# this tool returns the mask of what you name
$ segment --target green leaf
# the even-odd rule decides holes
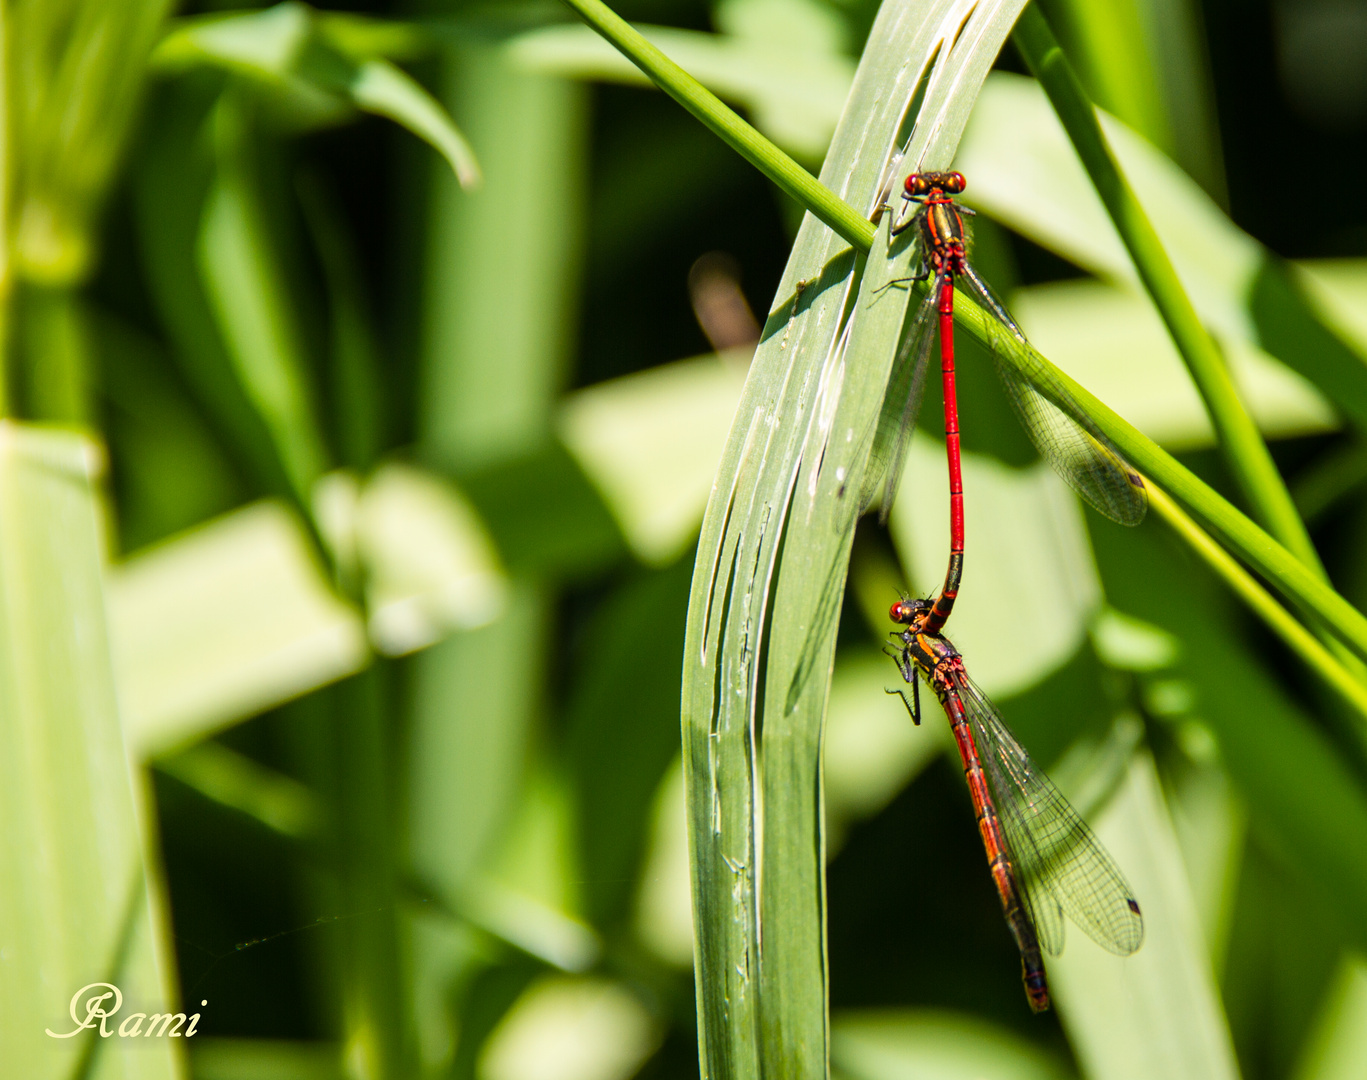
[[[480,180],[479,166],[467,141],[435,99],[412,78],[376,53],[393,52],[410,53],[422,34],[414,28],[394,23],[387,34],[381,21],[321,17],[305,4],[289,0],[262,11],[213,15],[183,21],[159,43],[153,61],[164,70],[178,72],[205,65],[220,67],[264,84],[287,95],[300,125],[334,122],[356,109],[391,119],[425,141],[445,157],[463,187],[476,187]]]
[[[1367,965],[1358,954],[1346,954],[1335,983],[1324,1001],[1314,1030],[1307,1041],[1301,1060],[1294,1074],[1295,1080],[1352,1080],[1367,1071]]]
[[[133,550],[204,521],[245,502],[243,478],[182,385],[164,348],[123,320],[96,310],[91,313],[95,351],[98,355],[105,427],[111,447],[112,471],[119,477],[118,525],[122,551]]]
[[[994,1080],[1066,1080],[1070,1073],[1062,1064],[1019,1035],[975,1017],[939,1011],[909,1010],[849,1010],[832,1017],[832,1064],[842,1080],[973,1080],[990,1076]]]
[[[486,625],[502,614],[507,586],[490,538],[475,511],[456,488],[428,472],[393,462],[381,467],[362,485],[350,473],[331,473],[317,487],[314,502],[319,523],[339,566],[351,566],[350,575],[364,582],[369,634],[379,652],[396,657],[430,645],[454,631]]]
[[[453,637],[423,652],[415,661],[412,748],[408,766],[412,866],[421,878],[448,898],[457,898],[476,881],[510,823],[525,774],[539,689],[536,676],[539,633],[545,625],[544,599],[530,586],[514,582],[504,615],[489,626]]]
[[[318,424],[300,330],[294,317],[289,288],[273,243],[275,234],[252,177],[249,118],[242,104],[229,96],[219,103],[215,124],[219,154],[217,176],[205,203],[198,247],[199,271],[241,386],[266,426],[296,499],[304,507],[329,458]]]
[[[569,697],[565,714],[566,748],[574,792],[585,911],[597,926],[609,927],[625,916],[645,845],[648,810],[664,772],[679,750],[678,704],[680,689],[680,668],[691,559],[679,559],[673,567],[642,575],[614,592],[586,630],[574,665],[579,673]]]
[[[180,87],[178,94],[155,94],[148,109],[147,138],[133,166],[133,197],[139,252],[159,328],[168,340],[172,358],[210,424],[211,431],[235,456],[242,471],[268,492],[287,496],[290,490],[266,427],[240,384],[201,279],[198,254],[204,204],[215,181],[216,166],[210,128],[224,80],[211,76]]]
[[[414,80],[388,61],[370,60],[359,64],[347,80],[347,88],[352,102],[360,109],[393,120],[425,141],[443,155],[463,188],[472,189],[481,183],[481,174],[472,148],[438,102]]]
[[[292,71],[305,50],[312,32],[312,10],[304,4],[288,0],[263,10],[215,15],[179,23],[158,44],[153,60],[154,66],[177,71],[205,61],[270,78],[284,78]]]
[[[299,519],[278,502],[262,502],[224,517],[134,557],[110,574],[111,635],[129,741],[144,758],[197,740],[217,729],[361,669],[369,657],[359,616],[332,592],[318,565]]]
[[[216,802],[247,814],[278,833],[296,839],[313,839],[321,833],[321,809],[315,796],[308,788],[294,779],[258,764],[250,758],[213,741],[206,741],[177,754],[161,758],[156,764],[158,768]]]
[[[502,614],[506,586],[489,538],[468,503],[445,482],[411,467],[394,464],[383,467],[365,486],[347,474],[330,474],[320,483],[315,499],[320,526],[338,560],[365,582],[366,622],[331,589],[300,519],[280,503],[263,500],[137,554],[112,572],[109,585],[115,655],[130,737],[142,756],[156,756],[359,670],[370,661],[365,632],[378,652],[397,656],[427,646],[455,631],[485,625]]]
[[[382,372],[381,347],[365,285],[363,262],[335,197],[317,173],[303,172],[296,181],[299,200],[324,277],[330,320],[329,361],[327,383],[331,386],[325,413],[330,435],[344,466],[360,470],[372,469],[385,439],[385,420],[391,404]]]
[[[1100,9],[1084,3],[1063,0],[1046,6],[1046,11],[1094,101],[1153,143],[1170,152],[1172,145],[1172,128],[1158,75],[1153,26],[1161,18],[1142,0],[1123,0]],[[1176,14],[1171,7],[1163,10],[1165,16]]]
[[[148,793],[126,750],[106,637],[102,574],[102,519],[95,488],[104,457],[98,447],[78,434],[0,423],[0,800],[6,840],[0,852],[0,940],[5,941],[5,977],[0,980],[0,1033],[8,1069],[25,1076],[118,1075],[141,1080],[167,1080],[181,1073],[180,1045],[170,1039],[102,1038],[97,1029],[58,1039],[86,1019],[90,983],[111,983],[120,992],[121,1015],[111,1016],[110,1034],[133,1013],[165,1013],[176,999],[174,972],[164,967],[172,953],[154,846],[148,827]]]
[[[584,1077],[623,1078],[633,1076],[658,1044],[660,1036],[653,1019],[637,997],[624,985],[602,979],[552,976],[534,982],[519,998],[488,1039],[481,1057],[478,1075],[486,1080],[523,1080],[528,1077],[571,1074]]]
[[[1063,955],[1048,960],[1048,973],[1059,1013],[1085,1075],[1092,1080],[1136,1080],[1160,1076],[1181,1080],[1235,1080],[1239,1071],[1196,908],[1151,757],[1144,753],[1134,757],[1120,789],[1093,823],[1101,840],[1122,867],[1144,910],[1146,937],[1138,953],[1123,959],[1110,955],[1071,926]]]
[[[1214,98],[1215,92],[1199,6],[1187,0],[1159,5],[1143,0],[1103,6],[1087,4],[1085,0],[1065,0],[1045,6],[1048,14],[1062,33],[1069,56],[1076,62],[1094,101],[1169,154],[1223,204],[1227,198]]]
[[[684,786],[681,760],[676,758],[664,775],[653,797],[648,823],[648,837],[634,907],[633,928],[637,939],[657,958],[674,967],[691,969],[694,958],[694,936],[689,882],[690,872]]]
[[[447,175],[434,176],[433,211],[428,235],[423,321],[423,365],[418,427],[427,460],[464,474],[528,456],[544,445],[563,376],[575,283],[573,273],[553,269],[574,266],[584,229],[586,88],[559,79],[529,75],[512,64],[502,44],[473,41],[452,49],[445,58],[443,101],[464,119],[473,141],[480,145],[487,183],[476,195],[464,196]],[[552,211],[546,214],[547,162],[554,162]]]
[[[678,558],[694,540],[745,376],[740,357],[727,359],[711,356],[667,364],[569,394],[561,407],[558,427],[562,440],[601,493],[634,553],[646,565],[664,566]]]
[[[862,474],[910,290],[879,288],[898,273],[899,261],[885,257],[886,230],[877,231],[847,357],[839,329],[855,300],[856,261],[840,239],[809,217],[800,233],[747,381],[703,526],[690,606],[684,681],[684,760],[694,864],[694,908],[698,947],[699,1032],[704,1072],[715,1078],[824,1074],[827,1037],[819,748],[836,624]],[[903,110],[935,58],[909,161],[928,168],[946,165],[976,93],[1019,8],[980,6],[968,17],[944,5],[883,6],[822,175],[856,207],[875,208],[893,150],[903,140]]]

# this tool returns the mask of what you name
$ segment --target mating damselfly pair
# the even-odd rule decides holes
[[[884,521],[896,494],[907,444],[919,413],[938,318],[950,500],[950,556],[945,582],[934,601],[904,598],[891,605],[890,618],[902,627],[886,647],[912,691],[910,700],[901,692],[915,723],[920,724],[918,679],[924,678],[944,707],[962,761],[980,833],[1006,921],[1020,952],[1027,997],[1035,1012],[1049,1008],[1050,997],[1040,949],[1056,955],[1063,947],[1065,913],[1101,946],[1123,957],[1139,949],[1144,932],[1140,907],[1122,873],[1081,818],[1012,734],[996,708],[969,678],[961,654],[942,633],[960,588],[964,562],[963,488],[953,342],[954,298],[956,283],[990,315],[994,333],[1025,345],[1024,334],[970,264],[969,210],[954,199],[967,187],[960,172],[913,172],[903,184],[909,211],[889,226],[894,236],[914,228],[922,266],[912,281],[931,280],[896,357],[864,487],[866,500],[881,488]],[[1032,385],[993,349],[997,370],[1017,413],[1039,452],[1091,506],[1121,524],[1138,524],[1148,507],[1143,483],[1099,430],[1079,423],[1063,409],[1074,402],[1058,380]]]

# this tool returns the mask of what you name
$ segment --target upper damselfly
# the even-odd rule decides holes
[[[891,605],[890,618],[905,628],[894,632],[887,650],[913,691],[910,702],[901,693],[915,723],[920,724],[918,678],[924,678],[942,703],[959,750],[986,855],[1007,923],[1021,955],[1025,990],[1032,1009],[1038,1013],[1049,1008],[1050,998],[1040,949],[1056,956],[1063,948],[1065,913],[1102,947],[1122,957],[1134,953],[1143,942],[1144,930],[1139,904],[1121,872],[1084,821],[1011,733],[997,710],[967,675],[962,656],[944,636],[926,630],[934,606],[929,600],[903,599]]]
[[[931,285],[898,349],[866,473],[861,499],[866,506],[882,488],[881,520],[886,521],[899,484],[908,442],[919,413],[936,321],[931,314],[938,312],[946,444],[951,496],[951,552],[945,583],[929,615],[926,630],[933,634],[942,630],[958,592],[963,566],[963,495],[953,341],[954,291],[959,286],[989,314],[997,331],[1026,344],[1026,337],[970,263],[971,233],[966,219],[974,213],[954,199],[965,190],[966,180],[959,172],[926,172],[909,174],[904,185],[905,210],[890,227],[894,235],[915,228],[921,265],[913,280],[931,279]],[[1042,374],[1034,386],[999,356],[1003,343],[990,333],[989,345],[1010,400],[1038,451],[1088,503],[1114,521],[1133,526],[1144,518],[1147,502],[1142,480],[1096,427],[1080,424],[1053,402],[1071,403],[1074,399],[1061,382]]]

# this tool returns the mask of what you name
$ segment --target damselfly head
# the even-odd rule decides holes
[[[932,605],[928,600],[903,598],[894,603],[889,610],[889,615],[892,621],[900,624],[911,625],[926,615],[931,609]]]
[[[926,173],[914,173],[908,176],[905,182],[905,197],[910,198],[920,198],[936,193],[948,195],[958,195],[966,189],[966,180],[960,172],[928,172]]]

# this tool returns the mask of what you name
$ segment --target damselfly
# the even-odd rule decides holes
[[[927,619],[926,632],[940,632],[957,596],[963,565],[963,498],[953,339],[954,290],[957,284],[991,316],[999,332],[1026,343],[1024,334],[969,262],[971,234],[964,217],[974,213],[954,200],[967,186],[959,172],[912,173],[905,181],[903,199],[916,210],[904,213],[891,227],[893,235],[916,228],[921,266],[913,280],[933,279],[930,287],[898,349],[861,494],[865,506],[882,487],[881,518],[885,522],[897,490],[909,440],[919,413],[935,326],[932,313],[938,312],[946,441],[951,497],[951,553],[945,583]],[[1098,429],[1082,426],[1049,399],[1070,403],[1072,395],[1057,381],[1032,385],[996,354],[1001,350],[994,344],[996,367],[1016,411],[1039,452],[1086,501],[1109,518],[1131,526],[1141,521],[1147,508],[1143,482]]]
[[[1040,950],[1056,955],[1063,949],[1065,913],[1102,947],[1124,957],[1140,948],[1144,931],[1140,906],[1117,866],[1082,819],[1015,738],[996,709],[969,678],[961,655],[947,639],[926,629],[933,606],[929,600],[902,599],[892,605],[889,617],[906,628],[893,632],[887,649],[912,689],[911,702],[900,690],[915,723],[920,724],[918,677],[924,678],[941,701],[954,733],[992,875],[1010,932],[1021,954],[1025,989],[1033,1011],[1049,1008],[1049,993]]]

